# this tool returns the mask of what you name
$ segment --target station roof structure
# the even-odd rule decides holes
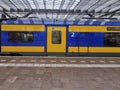
[[[77,21],[84,20],[88,21],[105,20],[120,20],[120,0],[0,0],[0,11],[1,19],[8,18],[8,19],[17,18],[31,18],[47,20],[68,20]]]

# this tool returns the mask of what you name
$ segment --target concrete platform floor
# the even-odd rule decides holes
[[[42,68],[34,67],[29,68],[17,67],[3,67],[5,68],[0,68],[0,90],[120,90],[120,68]]]
[[[4,56],[0,57],[0,90],[120,90],[120,58],[115,57],[111,58],[89,58],[91,57],[84,58],[56,57],[9,57]],[[111,65],[108,67],[106,67],[106,65]],[[77,65],[77,67],[73,67],[76,65]],[[80,66],[85,66],[83,67],[78,67]],[[68,65],[69,65],[69,67],[65,66]],[[53,65],[54,67],[50,66]],[[59,66],[60,64],[61,66],[61,67]],[[93,66],[97,65],[96,66],[96,67]]]

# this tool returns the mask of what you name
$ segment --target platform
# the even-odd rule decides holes
[[[74,58],[70,57],[28,57],[6,56],[1,56],[0,59],[0,90],[120,90],[120,65],[120,58],[115,57],[111,58],[97,57],[79,57]]]
[[[99,68],[40,68],[36,67],[32,68],[26,68],[8,67],[10,68],[3,67],[5,68],[0,68],[0,90],[120,90],[120,68]]]

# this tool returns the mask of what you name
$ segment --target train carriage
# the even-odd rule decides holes
[[[99,24],[97,24],[98,22],[91,24],[91,22],[88,23],[90,24],[86,24],[82,25],[74,23],[72,24],[38,24],[26,24],[20,23],[16,24],[12,23],[5,23],[1,24],[1,54],[10,54],[15,55],[13,54],[22,55],[57,55],[76,56],[120,56],[120,27],[119,22],[107,22],[104,24],[100,24],[104,22],[99,22]],[[84,22],[87,23],[89,22]]]

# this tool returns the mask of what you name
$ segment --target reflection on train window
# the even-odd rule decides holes
[[[61,44],[61,31],[52,31],[52,44]]]
[[[120,47],[120,34],[118,33],[105,33],[104,36],[105,39],[104,40],[105,46],[110,47]]]
[[[10,42],[23,43],[28,43],[33,42],[33,37],[34,39],[33,34],[32,32],[9,32],[8,35],[8,41]]]

